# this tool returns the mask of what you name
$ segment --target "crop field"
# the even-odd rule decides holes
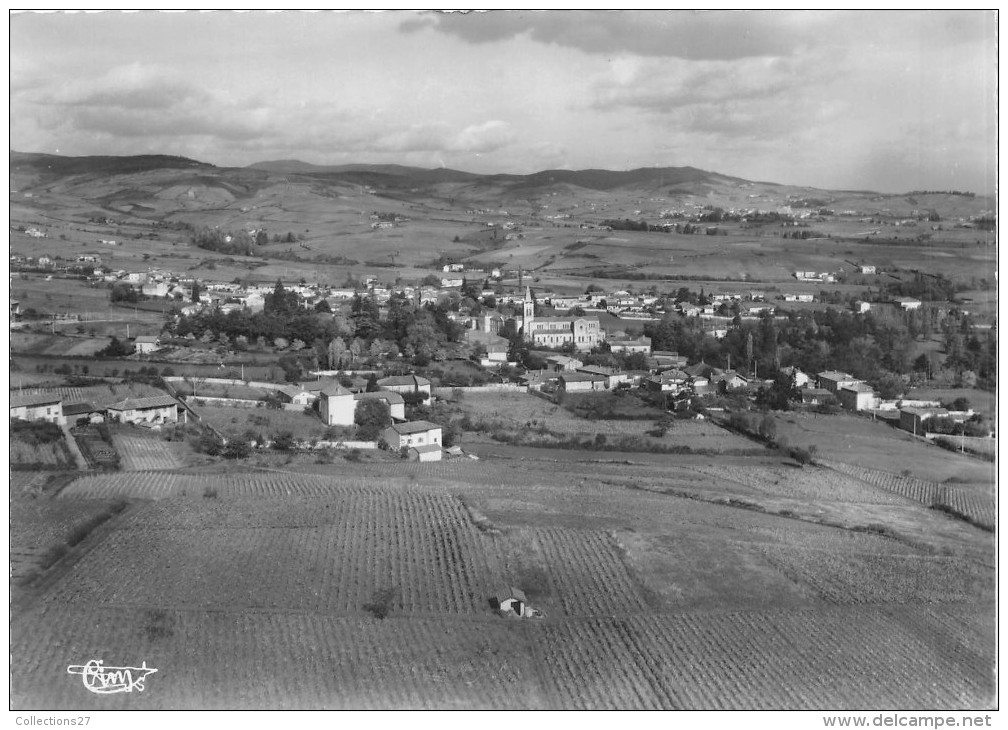
[[[344,617],[296,612],[244,612],[133,608],[103,605],[79,606],[55,605],[13,624],[11,652],[24,659],[12,680],[12,702],[18,706],[54,709],[305,709],[532,709],[549,707],[534,673],[528,670],[529,648],[524,627],[507,622],[481,623],[442,617],[377,620],[369,617]],[[68,663],[83,663],[93,656],[103,656],[107,664],[130,664],[138,656],[159,671],[147,678],[145,692],[103,696],[87,693],[78,678],[65,674]]]
[[[223,462],[204,469],[80,474],[52,499],[25,499],[17,514],[22,544],[36,535],[34,505],[47,505],[66,517],[127,499],[131,504],[67,561],[58,561],[24,589],[11,625],[13,707],[107,708],[784,709],[891,707],[985,708],[995,700],[994,558],[989,534],[844,472],[784,466],[779,458],[601,454],[569,453],[499,446],[502,455],[422,464],[404,461],[297,463],[297,471],[240,471]],[[919,526],[911,541],[893,532],[843,528],[732,506],[730,495],[749,502],[788,500],[823,509],[849,510],[853,524],[867,527],[891,514]],[[98,657],[108,664],[155,666],[144,693],[99,698],[86,692],[65,666]],[[545,619],[498,618],[488,598],[509,584],[521,587]]]
[[[920,502],[928,506],[946,507],[992,530],[995,528],[997,513],[996,504],[992,493],[987,490],[973,489],[930,482],[915,478],[839,463],[829,463],[831,468],[884,489]]]
[[[131,471],[160,470],[177,469],[184,465],[179,456],[180,447],[188,449],[185,445],[176,442],[170,443],[159,438],[145,435],[129,435],[116,431],[113,436],[113,441],[116,451],[120,454],[122,470]]]
[[[9,441],[9,453],[11,468],[19,469],[32,467],[46,469],[69,469],[76,468],[75,463],[68,450],[63,440],[46,443],[27,443],[12,435]]]
[[[954,605],[945,610],[872,608],[733,613],[728,612],[575,620],[544,626],[541,651],[560,704],[571,709],[717,709],[856,709],[868,706],[985,706],[995,695],[990,669],[994,647],[977,640],[994,628],[988,619],[986,632],[977,632],[949,665],[932,638],[935,624],[956,622],[960,613],[973,613]]]
[[[87,356],[93,355],[108,345],[111,339],[103,337],[74,337],[23,332],[11,332],[11,350],[15,352],[22,352],[30,354],[43,355]]]

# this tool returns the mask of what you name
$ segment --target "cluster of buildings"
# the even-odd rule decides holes
[[[45,392],[26,393],[12,392],[10,399],[10,418],[28,421],[44,421],[60,425],[75,424],[83,420],[90,422],[115,422],[149,426],[158,426],[180,422],[186,423],[188,410],[174,398],[168,394],[124,399],[109,405],[96,406],[86,402],[75,402],[64,404],[63,398],[59,393]]]

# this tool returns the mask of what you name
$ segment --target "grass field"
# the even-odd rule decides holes
[[[980,462],[968,456],[956,454],[926,443],[910,434],[881,421],[873,421],[869,418],[849,415],[828,416],[808,414],[789,413],[777,419],[777,436],[785,438],[791,446],[816,445],[820,456],[833,460],[896,473],[906,470],[915,477],[939,482],[954,478],[970,482],[994,482],[993,464]]]
[[[317,415],[307,415],[303,411],[267,408],[238,408],[208,404],[195,407],[202,421],[212,426],[225,435],[242,435],[249,430],[260,433],[268,440],[274,434],[289,430],[298,440],[321,439],[328,428]]]
[[[577,416],[565,407],[531,394],[506,392],[502,393],[467,393],[456,405],[477,424],[482,424],[489,431],[502,430],[511,434],[537,438],[592,439],[601,434],[608,442],[627,436],[637,437],[643,449],[651,447],[655,449],[685,447],[694,450],[716,452],[754,449],[753,443],[708,421],[676,420],[665,437],[649,436],[660,413],[640,403],[640,410],[654,414],[648,419],[590,419]]]

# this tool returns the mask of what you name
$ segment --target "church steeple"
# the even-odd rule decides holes
[[[535,301],[531,294],[530,288],[526,287],[525,297],[523,304],[523,317],[522,322],[523,338],[528,341],[532,340],[531,324],[534,319],[534,315]]]

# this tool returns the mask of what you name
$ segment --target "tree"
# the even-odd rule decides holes
[[[766,413],[761,421],[758,428],[759,435],[764,439],[768,441],[772,441],[775,439],[777,430],[776,421],[773,417]]]
[[[349,354],[347,347],[342,337],[337,337],[330,342],[327,351],[328,367],[331,369],[337,369],[342,368]]]
[[[358,428],[358,437],[366,441],[376,440],[384,429],[389,426],[391,419],[389,407],[383,400],[378,399],[360,400],[355,411],[354,421]]]
[[[200,300],[200,295],[201,291],[199,283],[197,280],[194,280],[192,287],[191,296],[191,301],[197,304]]]

